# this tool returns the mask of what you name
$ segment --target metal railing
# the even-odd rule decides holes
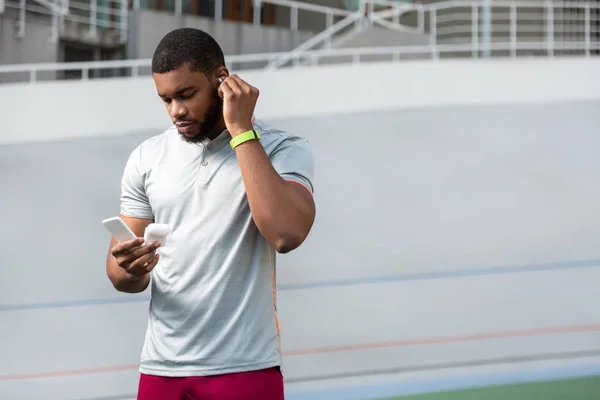
[[[272,5],[289,10],[289,24],[288,28],[292,31],[297,31],[299,24],[299,11],[304,11],[313,15],[318,14],[325,16],[326,26],[331,26],[334,22],[334,17],[345,17],[352,12],[341,8],[318,5],[295,0],[252,0],[252,15],[251,19],[253,24],[257,25],[261,25],[262,11],[263,5]],[[224,20],[224,4],[225,0],[214,0],[214,9],[211,16],[217,21]],[[175,0],[172,9],[164,10],[172,13],[177,16],[188,14],[184,5],[183,0]],[[142,4],[142,0],[133,0],[132,9],[136,11],[145,9]]]
[[[371,62],[392,61],[401,62],[405,59],[413,60],[416,58],[436,60],[446,55],[450,58],[455,54],[482,50],[481,44],[474,49],[471,44],[440,44],[433,46],[408,46],[352,48],[311,50],[292,57],[300,57],[309,63],[303,63],[303,68],[335,63],[346,64],[358,64]],[[90,78],[90,71],[95,70],[128,70],[128,73],[120,75],[133,77],[150,76],[151,59],[137,59],[131,60],[33,64],[8,65],[0,66],[0,81],[3,74],[25,74],[22,80],[32,83],[39,82],[38,76],[44,72],[56,73],[63,71],[81,71],[81,81],[96,80]],[[233,70],[257,69],[256,64],[266,66],[271,61],[290,53],[284,52],[237,55],[226,57],[227,65]],[[524,51],[531,53],[544,51],[548,50],[546,41],[513,44],[508,42],[501,42],[491,43],[489,47],[493,51],[509,52],[513,50]],[[583,43],[561,42],[555,41],[553,50],[560,51],[581,51],[590,58],[592,52],[600,53],[600,43]],[[300,63],[293,62],[291,68],[298,68]]]
[[[284,65],[290,60],[294,60],[297,66],[301,55],[318,45],[325,44],[325,48],[330,48],[333,35],[349,26],[354,24],[357,28],[355,29],[360,29],[360,24],[356,24],[363,20],[362,12],[359,11],[351,14],[335,24],[328,27],[322,32],[314,36],[294,49],[269,62],[268,68],[277,68]]]
[[[23,37],[25,33],[25,28],[28,18],[42,17],[51,20],[49,40],[56,43],[60,34],[65,32],[71,26],[77,25],[77,31],[70,33],[79,37],[83,34],[84,38],[95,38],[100,33],[110,32],[117,36],[119,43],[124,44],[127,40],[127,23],[128,17],[127,0],[90,0],[86,1],[68,0],[38,0],[34,2],[29,0],[4,0],[5,12],[18,14],[17,37]]]
[[[425,4],[391,2],[387,0],[361,0],[357,14],[362,20],[354,19],[357,26],[377,25],[409,35],[426,35],[431,48],[449,44],[471,44],[468,52],[474,57],[491,57],[492,51],[503,53],[509,52],[514,58],[519,51],[523,54],[544,52],[547,56],[554,56],[556,51],[566,54],[586,54],[597,53],[594,45],[600,38],[600,3],[541,0],[535,1],[520,0],[516,1],[491,0],[471,1],[447,1]],[[332,37],[341,30],[334,27],[324,31],[302,44],[280,59],[270,63],[269,68],[281,67],[293,57],[298,64],[302,59],[302,53],[325,43],[331,43]],[[531,48],[530,43],[545,42],[544,48]],[[400,21],[400,15],[413,15],[404,23]],[[556,46],[556,41],[572,45],[566,46]],[[384,11],[374,11],[375,7],[379,9]]]
[[[354,25],[354,34],[358,34],[364,30],[366,24],[378,24],[390,29],[398,30],[402,32],[423,33],[422,13],[419,18],[419,25],[414,29],[402,26],[399,22],[400,16],[406,12],[415,9],[403,2],[401,3],[391,0],[360,0],[358,10],[350,14],[343,19],[332,25],[328,25],[326,29],[290,51],[290,52],[269,63],[268,68],[277,68],[282,66],[293,59],[297,64],[301,58],[302,54],[312,49],[314,50],[320,46],[326,49],[331,48],[333,37],[340,32],[342,32],[351,25]],[[388,18],[392,18],[394,23],[386,21]],[[380,11],[375,10],[383,7],[384,9]],[[416,7],[421,10],[420,6]]]
[[[330,29],[334,24],[336,17],[341,18],[346,18],[352,14],[352,12],[344,9],[337,8],[319,5],[292,0],[253,0],[253,15],[252,13],[253,24],[257,26],[261,24],[262,12],[262,6],[267,4],[275,6],[284,7],[288,9],[290,13],[289,18],[289,30],[296,33],[299,29],[299,11],[309,12],[313,15],[318,14],[325,16],[325,23],[326,29]],[[224,0],[215,0],[218,2],[222,2]]]
[[[398,60],[419,58],[424,59],[471,57],[509,57],[534,56],[551,57],[576,55],[589,57],[600,55],[600,4],[559,2],[546,0],[536,1],[506,1],[496,0],[488,10],[481,1],[453,1],[428,4],[402,4],[403,15],[414,11],[414,31],[405,30],[403,34],[415,34],[425,38],[426,45],[394,47],[365,47],[350,49],[314,48],[313,44],[323,43],[328,35],[333,35],[338,27],[335,23],[322,33],[313,38],[300,47],[288,52],[277,53],[236,55],[227,57],[230,68],[239,70],[272,67],[297,67],[303,64],[318,65],[325,63],[353,63],[387,59]],[[0,82],[25,80],[31,82],[50,79],[63,79],[66,71],[80,71],[76,78],[83,79],[114,76],[141,76],[149,74],[150,59],[116,61],[0,66]],[[384,22],[398,24],[398,9],[393,7],[387,10],[367,13],[366,22],[373,23]],[[275,2],[334,13],[331,9],[284,0],[269,0]],[[349,13],[339,22],[340,26],[357,22],[363,13]],[[100,70],[113,72],[95,73]],[[10,74],[11,79],[2,79]]]
[[[589,55],[595,49],[593,44],[598,42],[600,34],[600,3],[593,3],[542,0],[536,1],[508,1],[496,0],[492,2],[488,0],[480,2],[454,1],[424,5],[429,27],[429,40],[431,45],[450,44],[468,44],[472,46],[471,53],[473,57],[493,55],[492,52],[509,52],[510,56],[517,57],[520,50],[553,56],[557,52]],[[544,48],[528,50],[519,45],[533,42],[545,42]],[[502,43],[502,49],[498,50],[498,43]]]
[[[325,15],[327,28],[334,24],[334,17],[346,17],[352,13],[350,11],[343,9],[319,5],[290,0],[253,0],[253,23],[260,26],[262,5],[264,4],[268,4],[287,7],[290,12],[290,30],[294,31],[298,31],[298,11],[300,10]],[[215,0],[221,2],[224,0]]]
[[[25,34],[26,19],[27,12],[50,16],[53,21],[49,37],[54,43],[58,38],[58,19],[68,14],[68,7],[65,1],[59,0],[52,1],[48,0],[38,0],[34,2],[27,2],[27,0],[14,1],[8,0],[9,1],[0,0],[3,3],[1,7],[3,12],[11,13],[12,12],[18,15],[15,36],[21,39]]]
[[[0,5],[7,11],[18,15],[18,26],[17,37],[23,37],[28,16],[43,16],[51,21],[50,33],[49,37],[51,42],[56,42],[61,34],[70,28],[66,25],[78,24],[76,33],[71,26],[71,36],[81,37],[85,39],[97,38],[99,34],[110,32],[117,36],[120,44],[125,44],[127,40],[129,9],[138,10],[144,9],[141,0],[0,0]],[[262,16],[262,6],[268,4],[289,9],[289,29],[297,32],[299,25],[299,11],[312,14],[323,15],[327,27],[333,25],[336,18],[342,18],[351,14],[349,10],[312,4],[294,0],[253,0],[252,21],[255,25],[260,25]],[[224,17],[224,0],[214,0],[214,19],[220,22]],[[186,14],[183,0],[175,0],[172,9],[163,10],[178,16]]]

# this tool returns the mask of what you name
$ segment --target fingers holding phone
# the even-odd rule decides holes
[[[159,256],[156,251],[164,241],[168,232],[168,225],[151,223],[145,228],[145,238],[138,237],[124,221],[119,216],[115,216],[102,221],[103,225],[112,235],[117,243],[110,249],[110,253],[115,257],[118,266],[130,274],[136,276],[142,276],[152,271],[158,262]]]
[[[133,239],[117,243],[111,250],[111,254],[114,256],[119,267],[123,268],[128,273],[135,276],[142,276],[152,271],[157,264],[159,259],[159,254],[155,252],[160,246],[160,242],[155,242],[145,245],[142,238]]]

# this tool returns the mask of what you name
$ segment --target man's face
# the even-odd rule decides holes
[[[209,78],[204,73],[191,71],[188,66],[185,65],[175,70],[162,74],[153,74],[156,87],[159,95],[163,101],[172,120],[183,139],[189,142],[198,142],[206,138],[212,139],[220,134],[224,127],[222,116],[222,100],[218,93],[218,81],[216,77]]]

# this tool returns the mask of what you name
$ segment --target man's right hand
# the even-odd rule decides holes
[[[134,276],[141,277],[151,272],[158,262],[159,256],[156,252],[161,243],[154,242],[144,245],[144,239],[139,237],[138,238],[127,241],[117,243],[110,251],[115,258],[118,266],[124,270],[129,274]]]

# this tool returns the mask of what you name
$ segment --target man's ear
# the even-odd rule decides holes
[[[227,68],[223,66],[224,67],[220,67],[215,73],[215,74],[220,83],[221,82],[229,76],[229,72]]]

